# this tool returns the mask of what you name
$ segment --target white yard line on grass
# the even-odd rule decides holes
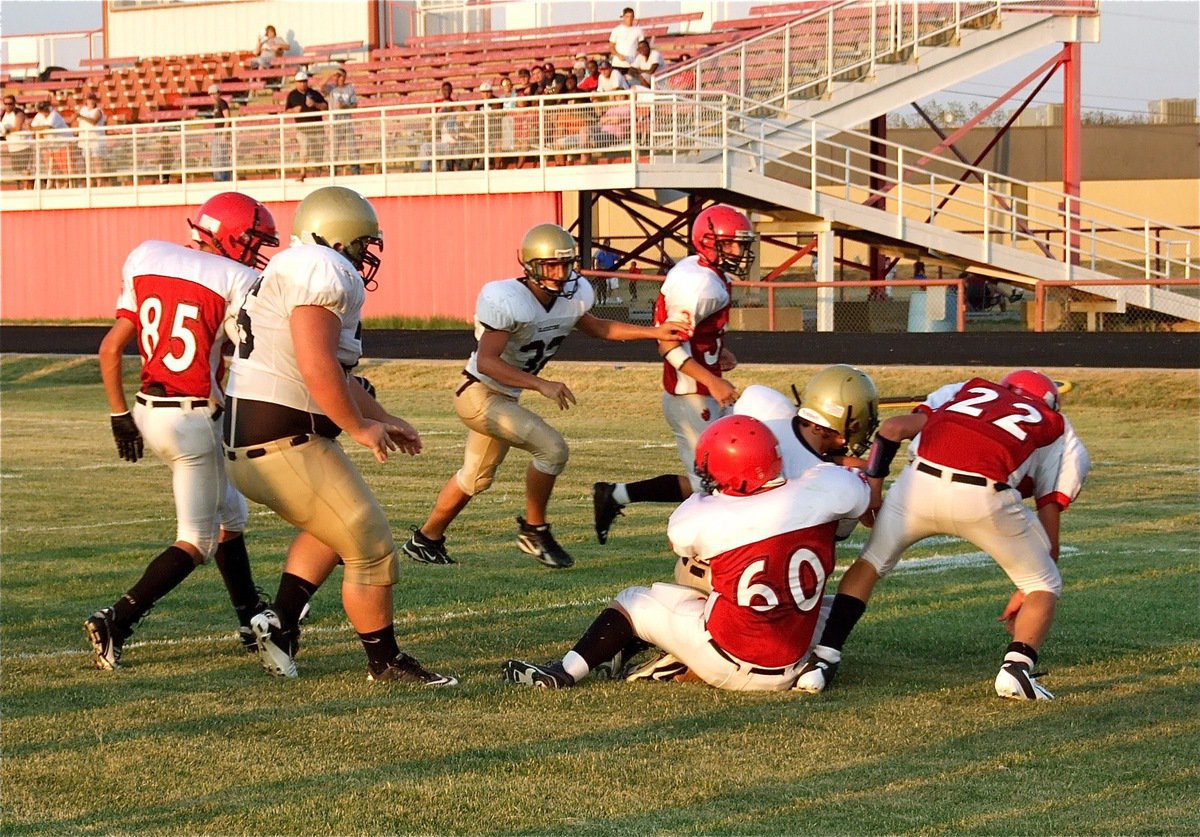
[[[464,618],[479,617],[497,618],[549,612],[579,607],[596,607],[611,601],[610,597],[585,600],[573,600],[551,604],[499,609],[469,609],[419,616],[397,616],[396,621],[399,625],[423,625],[443,623]],[[955,555],[900,560],[894,572],[909,573],[943,572],[953,569],[983,565],[992,561],[986,553],[975,552]],[[181,646],[202,644],[234,639],[235,632],[232,628],[229,632],[213,635],[172,639],[156,639],[128,643],[126,649]],[[7,655],[8,659],[37,660],[87,655],[92,652],[79,649],[62,649],[48,652],[25,652]],[[348,633],[352,630],[347,623],[332,625],[314,626],[303,629],[306,635],[330,633],[335,634]],[[1071,547],[1063,547],[1063,554],[1079,551]]]

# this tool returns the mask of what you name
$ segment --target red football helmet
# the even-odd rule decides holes
[[[1000,380],[1000,385],[1012,391],[1043,403],[1048,407],[1057,412],[1060,408],[1060,402],[1058,388],[1054,381],[1044,374],[1033,369],[1018,369],[1007,374]]]
[[[757,237],[747,217],[739,211],[727,205],[715,205],[700,212],[692,225],[692,243],[700,257],[707,265],[740,277],[747,275],[754,260],[754,243]],[[739,245],[735,253],[729,245],[735,242]]]
[[[749,416],[731,415],[718,420],[705,429],[696,443],[695,468],[705,492],[710,493],[718,490],[725,494],[739,496],[753,494],[781,476],[783,463],[777,440],[770,429],[763,422]]]
[[[193,240],[210,246],[220,254],[245,265],[260,269],[266,265],[268,257],[259,253],[261,247],[277,247],[279,243],[275,221],[269,210],[260,202],[246,195],[234,192],[225,192],[213,196],[198,208],[194,219],[187,219]]]

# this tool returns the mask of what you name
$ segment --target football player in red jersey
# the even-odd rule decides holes
[[[99,348],[100,369],[111,412],[111,425],[120,458],[136,463],[146,446],[172,469],[177,521],[177,540],[151,561],[139,581],[110,607],[99,610],[84,622],[98,668],[111,671],[119,666],[123,644],[145,612],[214,554],[241,626],[239,635],[248,650],[255,651],[255,640],[248,623],[265,606],[254,585],[242,533],[247,519],[246,501],[224,476],[218,422],[224,400],[222,348],[228,340],[226,329],[266,260],[260,249],[278,246],[274,218],[263,204],[246,195],[227,191],[208,199],[188,222],[195,249],[161,241],[146,241],[131,252],[125,262],[116,320]],[[141,386],[131,415],[122,383],[122,353],[135,339],[142,359]]]
[[[756,418],[735,415],[722,418],[708,427],[697,441],[694,469],[702,481],[702,491],[691,496],[671,514],[667,534],[675,552],[711,564],[713,592],[706,594],[691,587],[664,583],[624,589],[561,661],[544,666],[511,659],[504,666],[505,679],[528,686],[553,689],[572,686],[638,640],[655,645],[671,654],[695,676],[716,687],[733,690],[785,690],[792,687],[812,639],[827,578],[834,566],[834,541],[838,519],[864,512],[871,494],[861,475],[832,464],[816,464],[794,480],[785,480],[779,444],[769,428]]]
[[[880,428],[870,454],[867,473],[872,485],[871,511],[878,510],[871,535],[860,556],[843,577],[824,631],[796,685],[798,690],[816,694],[828,686],[839,665],[844,642],[864,611],[875,584],[895,566],[906,547],[936,533],[964,538],[992,556],[1019,589],[1004,613],[1011,618],[1012,639],[994,686],[1001,697],[1031,700],[1053,698],[1030,671],[1051,625],[1063,582],[1057,566],[1059,519],[1063,506],[1077,493],[1086,472],[1086,451],[1069,455],[1065,419],[1060,412],[1056,384],[1040,372],[1018,369],[996,384],[978,377],[967,381],[937,407],[922,403],[912,414],[887,419]],[[915,456],[880,503],[882,481],[901,442],[919,436]],[[1039,502],[1037,515],[1023,504],[1018,486],[1028,481]]]
[[[732,408],[738,397],[737,389],[722,377],[738,365],[735,356],[723,345],[732,299],[732,277],[745,278],[754,262],[756,236],[746,215],[731,207],[717,204],[698,213],[692,226],[692,242],[697,254],[681,260],[668,273],[654,307],[655,322],[682,321],[693,326],[691,337],[685,341],[659,341],[659,352],[663,359],[662,409],[675,438],[680,459],[688,474],[668,474],[630,483],[596,482],[593,487],[594,523],[599,543],[606,543],[610,526],[625,505],[635,502],[679,503],[699,489],[699,478],[692,470],[697,438],[711,424]]]

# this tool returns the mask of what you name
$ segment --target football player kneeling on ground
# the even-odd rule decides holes
[[[225,478],[217,423],[222,410],[223,346],[227,341],[225,327],[251,289],[265,260],[259,249],[278,246],[274,219],[264,205],[246,195],[226,192],[208,199],[188,222],[196,249],[161,241],[146,241],[130,253],[124,265],[123,288],[117,304],[117,320],[99,346],[100,369],[111,412],[111,424],[120,458],[136,463],[146,446],[172,469],[177,521],[177,541],[152,560],[137,583],[114,604],[95,613],[84,622],[98,669],[113,670],[119,666],[123,645],[137,622],[200,564],[214,556],[241,625],[239,636],[248,650],[256,650],[249,620],[266,606],[255,588],[243,536],[247,515],[246,501]],[[122,354],[135,337],[142,359],[141,384],[131,416],[122,383]]]
[[[525,276],[486,283],[476,303],[475,328],[478,347],[468,360],[454,403],[456,413],[469,430],[463,467],[444,484],[426,521],[412,535],[402,548],[415,561],[430,564],[454,564],[445,547],[445,531],[474,496],[490,487],[498,468],[512,447],[528,451],[533,457],[526,471],[525,515],[518,518],[518,548],[552,569],[570,567],[574,561],[552,535],[546,519],[548,502],[558,475],[565,469],[570,451],[561,435],[538,415],[517,403],[522,390],[534,390],[564,410],[577,402],[568,385],[539,376],[542,370],[574,328],[598,338],[615,341],[685,339],[689,332],[682,322],[665,322],[649,328],[600,318],[588,313],[594,301],[591,285],[574,272],[577,256],[576,244],[569,232],[556,224],[539,224],[526,233],[518,256]]]
[[[978,378],[937,391],[910,415],[892,417],[883,423],[872,447],[867,472],[872,484],[872,505],[865,520],[874,526],[863,551],[843,577],[822,635],[796,684],[799,691],[816,693],[828,688],[840,664],[845,641],[864,612],[875,585],[895,567],[906,547],[935,534],[962,537],[989,554],[1018,588],[1001,617],[1013,637],[993,686],[1000,697],[1022,700],[1047,700],[1053,697],[1031,672],[1051,626],[1063,582],[1057,566],[1060,513],[1077,496],[1088,469],[1088,455],[1061,413],[1058,389],[1050,378],[1033,370],[1015,370],[997,384]],[[918,436],[916,455],[881,502],[882,481],[901,442]],[[1025,491],[1037,498],[1037,516],[1021,502]]]
[[[419,435],[410,424],[386,411],[349,372],[361,359],[361,309],[380,263],[381,235],[374,207],[358,193],[340,186],[313,191],[297,206],[290,248],[273,257],[238,315],[239,344],[230,375],[230,405],[224,428],[229,475],[248,498],[265,505],[301,530],[289,549],[274,606],[251,619],[262,664],[271,675],[295,677],[301,616],[310,598],[340,562],[345,566],[342,588],[343,606],[367,653],[369,679],[438,687],[456,685],[457,679],[430,671],[398,648],[393,622],[392,588],[397,578],[397,553],[385,513],[336,438],[342,431],[384,463],[395,449],[413,456],[422,450]]]
[[[702,479],[702,492],[690,496],[670,517],[667,536],[678,555],[698,558],[711,566],[713,591],[707,595],[689,587],[664,583],[624,589],[560,662],[540,665],[514,659],[506,662],[503,676],[514,683],[543,688],[570,687],[638,641],[659,646],[709,685],[730,690],[787,690],[793,685],[811,641],[827,578],[834,568],[834,540],[838,519],[862,514],[870,500],[869,488],[858,473],[830,464],[817,464],[793,480],[784,479],[778,442],[765,424],[747,416],[728,416],[712,424],[697,440],[695,469]]]

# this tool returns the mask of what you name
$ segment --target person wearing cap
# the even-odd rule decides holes
[[[333,158],[337,160],[357,157],[356,134],[352,115],[349,111],[357,106],[358,98],[354,85],[348,82],[345,66],[338,66],[324,89],[324,93],[329,103],[333,124]],[[350,174],[355,175],[360,174],[360,166],[355,162],[350,168]]]
[[[615,68],[611,62],[604,60],[599,63],[599,76],[597,80],[596,93],[605,93],[629,89],[629,83],[625,76],[620,69]]]
[[[72,174],[75,149],[75,136],[66,121],[47,99],[38,103],[36,113],[30,123],[30,128],[34,135],[40,148],[44,175],[50,177]],[[70,185],[70,180],[48,180],[47,188],[62,187],[67,189]]]
[[[229,102],[222,97],[219,85],[214,83],[207,88],[207,92],[212,98],[211,112],[208,117],[212,119],[213,136],[210,149],[214,181],[225,182],[231,180],[231,145],[226,122],[232,117]]]
[[[632,8],[627,7],[622,10],[621,22],[611,31],[609,44],[611,60],[614,67],[621,69],[628,68],[636,55],[638,43],[647,37],[645,31],[635,23],[635,13]]]
[[[99,95],[90,91],[85,98],[85,104],[77,111],[77,126],[80,132],[79,146],[84,155],[87,171],[93,174],[104,170],[108,150],[105,135],[106,116],[99,103]]]
[[[310,78],[307,72],[300,70],[294,76],[295,88],[288,93],[285,106],[286,112],[300,114],[296,118],[300,143],[300,168],[298,179],[301,183],[305,180],[308,164],[321,161],[324,155],[324,126],[320,124],[321,118],[320,111],[327,111],[330,105],[320,91],[310,88]]]
[[[586,75],[588,57],[586,53],[580,53],[575,55],[572,67],[572,74],[576,77],[577,81],[581,81]]]

